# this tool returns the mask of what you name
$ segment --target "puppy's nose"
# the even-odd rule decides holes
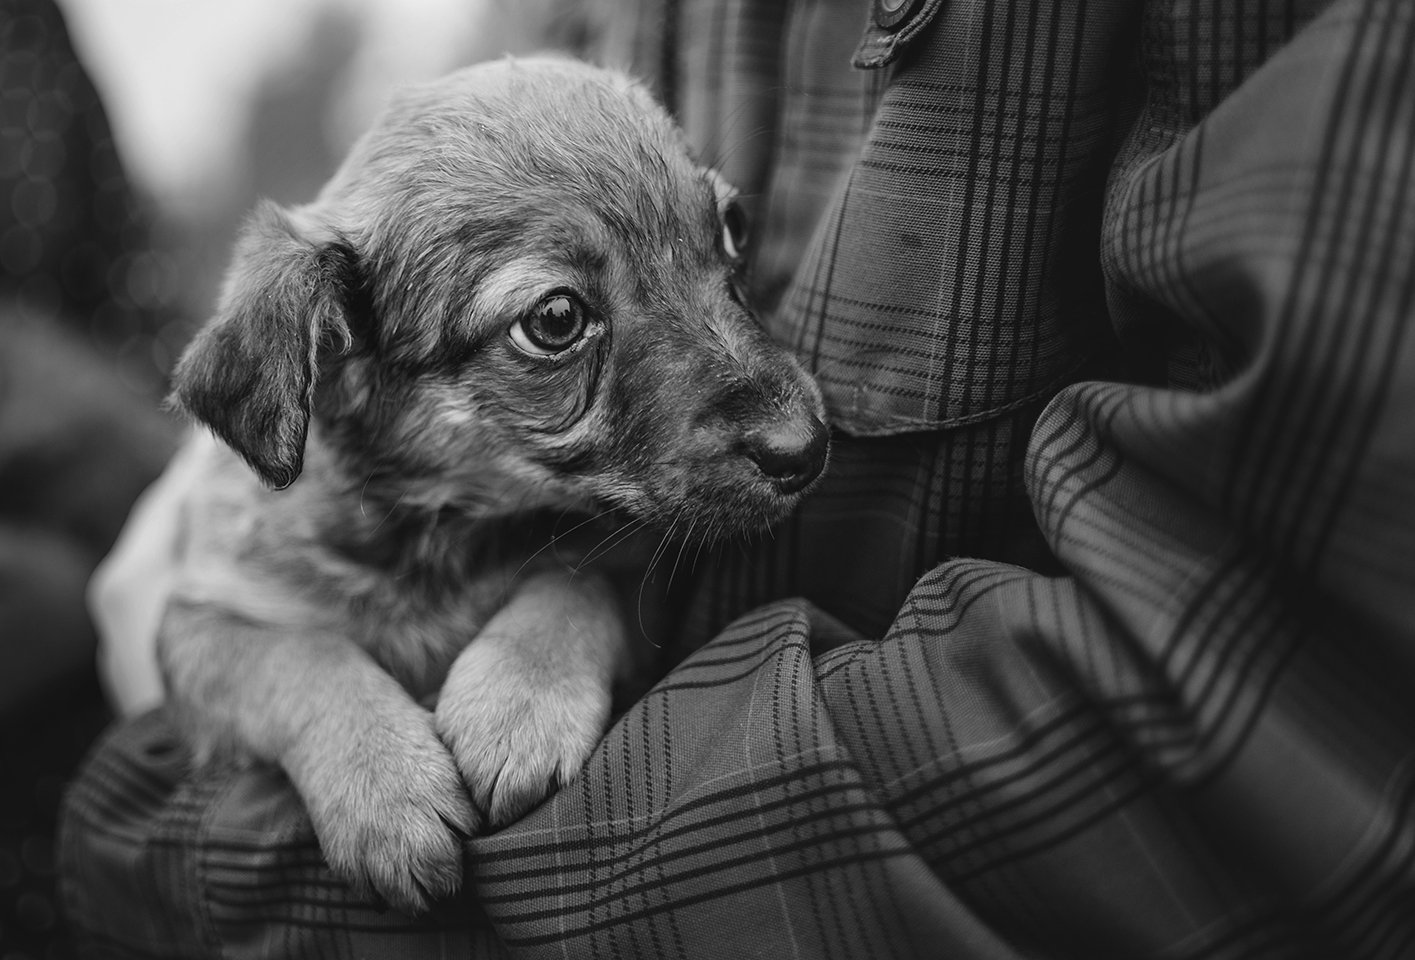
[[[780,491],[787,494],[796,493],[813,481],[824,468],[829,442],[827,429],[818,418],[810,415],[804,424],[777,424],[747,436],[745,447],[745,455],[757,464],[762,473],[774,482]]]

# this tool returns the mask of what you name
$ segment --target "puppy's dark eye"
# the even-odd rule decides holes
[[[514,344],[523,351],[532,355],[546,357],[561,353],[572,347],[585,336],[588,324],[585,308],[578,298],[569,293],[555,293],[545,298],[526,316],[517,321],[510,329],[510,336]]]
[[[727,201],[722,210],[722,243],[727,256],[734,261],[744,260],[749,238],[749,226],[746,213],[735,198]]]

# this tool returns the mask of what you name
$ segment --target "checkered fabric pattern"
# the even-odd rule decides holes
[[[774,539],[698,560],[686,639],[708,638],[619,720],[575,783],[512,828],[469,844],[469,890],[419,922],[361,903],[324,870],[300,807],[277,773],[190,777],[161,713],[115,730],[69,793],[62,863],[70,912],[95,957],[488,957],[1391,958],[1415,956],[1415,348],[1415,6],[1404,0],[1108,0],[890,0],[871,16],[854,3],[707,1],[672,8],[680,55],[656,61],[692,137],[750,194],[759,225],[755,279],[770,327],[811,362],[828,396],[837,450],[826,485]]]

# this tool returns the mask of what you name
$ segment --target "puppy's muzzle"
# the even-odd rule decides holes
[[[774,423],[750,434],[744,439],[742,453],[757,465],[760,471],[782,494],[789,495],[800,492],[819,476],[825,466],[829,444],[828,430],[815,415],[808,415],[803,421]]]

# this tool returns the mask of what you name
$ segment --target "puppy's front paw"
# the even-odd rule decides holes
[[[577,773],[604,731],[610,713],[611,695],[608,685],[578,674],[520,658],[499,645],[474,643],[461,654],[440,695],[435,714],[437,732],[450,749],[472,798],[492,829],[498,829],[518,819]]]
[[[324,748],[314,760],[305,759],[298,782],[327,862],[365,896],[374,891],[393,907],[412,915],[426,910],[432,901],[451,895],[461,884],[463,841],[479,827],[479,819],[468,798],[451,756],[435,735],[430,714],[410,704],[403,710],[378,717],[378,724],[346,732],[338,748]]]

